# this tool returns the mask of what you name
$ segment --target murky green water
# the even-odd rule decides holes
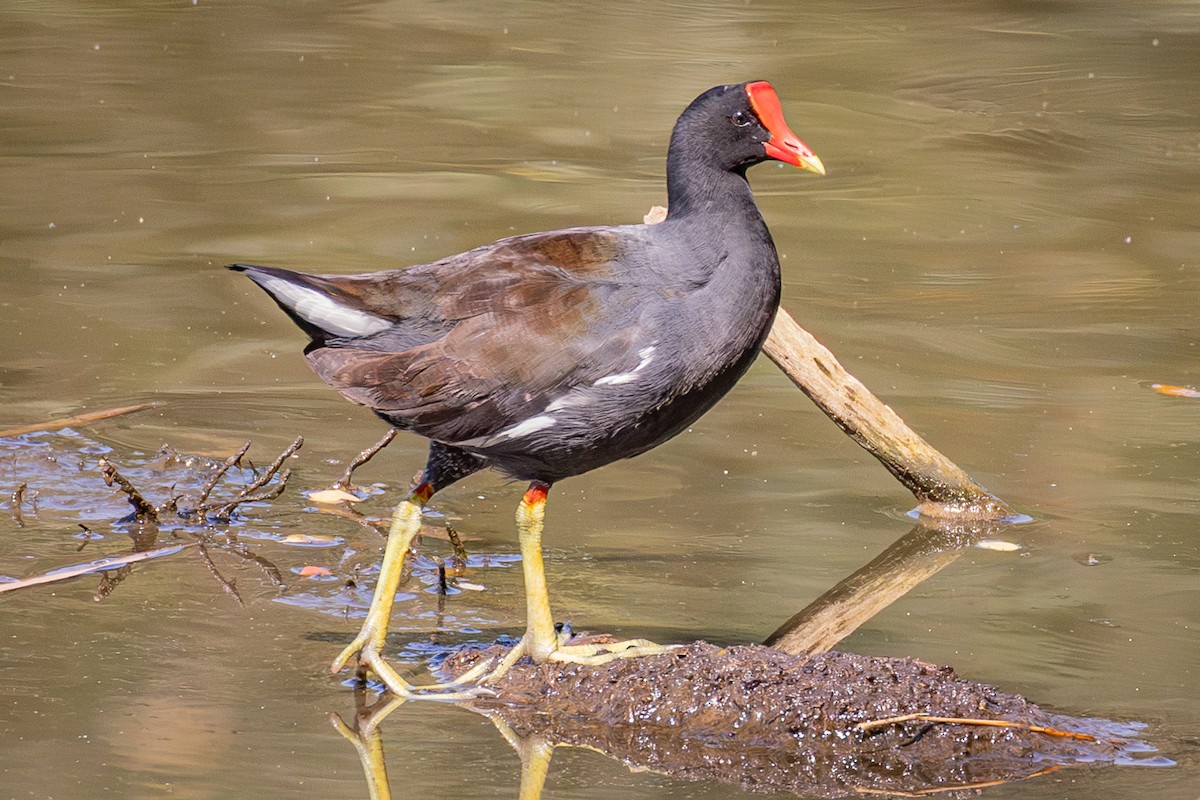
[[[94,576],[0,599],[0,797],[366,797],[356,754],[327,724],[327,711],[351,712],[351,694],[323,669],[355,627],[329,589],[289,572],[305,564],[370,566],[379,539],[354,522],[308,510],[298,491],[332,482],[345,459],[381,435],[381,425],[322,386],[299,357],[302,337],[247,281],[218,268],[235,259],[330,271],[361,271],[429,260],[514,232],[637,219],[664,196],[661,175],[668,129],[686,102],[711,84],[767,77],[779,88],[790,123],[830,168],[826,179],[768,166],[752,173],[757,196],[784,258],[786,307],[917,429],[990,488],[1038,521],[1008,532],[1020,553],[973,551],[874,619],[844,647],[936,661],[1069,713],[1142,721],[1176,767],[1075,770],[988,792],[992,797],[1195,798],[1200,691],[1200,400],[1159,395],[1149,384],[1199,385],[1200,6],[1190,2],[904,3],[865,9],[838,3],[659,4],[142,2],[100,5],[9,1],[0,24],[0,427],[148,400],[156,409],[77,432],[4,441],[0,496],[30,474],[48,482],[20,528],[0,501],[0,573],[20,577],[129,548],[113,521],[127,509],[97,489],[96,456],[140,465],[165,441],[184,452],[225,455],[248,437],[263,461],[300,433],[307,438],[288,497],[241,526],[290,577],[284,597],[251,566],[226,560],[247,605],[228,599],[199,560],[185,554],[141,567],[103,603],[93,602]],[[911,498],[763,359],[732,395],[689,433],[653,453],[556,486],[547,523],[547,560],[556,612],[576,625],[668,639],[756,640],[910,529]],[[397,797],[517,796],[518,759],[486,721],[450,707],[401,708],[385,725],[384,740]],[[449,597],[440,640],[487,639],[523,626],[512,520],[519,488],[480,475],[438,497],[477,555],[498,557],[470,577],[487,589]],[[593,752],[556,755],[545,797],[730,797],[736,790],[631,772]],[[423,443],[403,436],[358,477],[390,488],[363,508],[381,516],[423,460]],[[418,583],[395,620],[405,641],[426,642],[439,622],[436,598]],[[59,448],[85,465],[58,473],[29,461],[33,445]],[[337,538],[330,548],[299,548],[280,541],[293,532]],[[79,522],[107,536],[77,554]]]

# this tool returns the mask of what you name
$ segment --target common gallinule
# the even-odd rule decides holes
[[[278,268],[238,264],[312,339],[304,352],[314,371],[349,400],[368,407],[387,423],[431,440],[425,472],[394,514],[375,595],[361,631],[332,664],[336,673],[355,655],[393,691],[406,696],[414,689],[382,657],[387,628],[405,554],[420,525],[422,508],[435,492],[487,466],[530,484],[517,511],[527,604],[527,630],[516,649],[484,682],[520,658],[594,663],[656,651],[650,642],[586,647],[560,643],[551,617],[540,546],[545,499],[552,483],[652,449],[687,428],[729,390],[754,360],[769,329],[781,295],[777,252],[746,181],[747,168],[772,158],[824,175],[822,162],[786,125],[777,93],[767,81],[713,87],[691,103],[676,122],[667,154],[668,217],[661,224],[578,228],[515,236],[425,265],[354,276],[302,274]]]

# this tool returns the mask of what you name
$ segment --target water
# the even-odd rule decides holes
[[[784,260],[784,305],[910,423],[990,489],[1038,521],[1006,532],[1021,552],[973,551],[874,619],[842,646],[940,662],[1064,712],[1140,721],[1177,768],[1075,770],[988,792],[995,797],[1196,797],[1198,700],[1200,400],[1159,395],[1150,384],[1200,385],[1197,354],[1200,11],[1191,3],[900,3],[865,9],[835,3],[671,4],[137,2],[104,8],[44,1],[8,3],[0,15],[0,341],[0,428],[141,401],[156,408],[67,435],[32,437],[78,454],[85,467],[49,486],[22,528],[4,514],[0,572],[19,577],[129,548],[111,523],[126,510],[101,490],[87,458],[142,463],[166,441],[182,452],[224,456],[249,438],[261,463],[301,433],[307,438],[287,499],[244,519],[241,530],[272,534],[254,544],[286,569],[347,562],[370,570],[379,539],[354,522],[308,510],[299,491],[330,484],[345,460],[381,434],[380,424],[321,385],[300,358],[301,335],[247,282],[218,268],[236,259],[347,273],[431,260],[514,232],[637,219],[664,196],[661,174],[669,126],[689,99],[714,83],[768,77],[779,89],[790,124],[829,167],[826,179],[764,165],[751,178]],[[358,760],[324,716],[353,709],[349,691],[322,671],[356,623],[322,602],[283,602],[252,567],[226,560],[247,605],[226,598],[199,560],[184,554],[141,567],[102,604],[93,602],[94,577],[4,596],[0,625],[0,794],[13,797],[196,796],[365,797]],[[680,439],[641,458],[563,483],[552,495],[545,541],[555,613],[579,626],[669,639],[756,640],[910,529],[907,494],[763,359],[727,400]],[[518,760],[487,722],[450,707],[422,706],[393,713],[383,732],[396,791],[424,797],[516,796]],[[551,766],[547,797],[729,797],[734,790],[633,772],[594,753],[562,751]],[[484,638],[521,629],[519,570],[500,559],[469,576],[487,590],[449,597],[439,639]],[[438,499],[477,555],[511,556],[517,487],[479,475]],[[380,516],[424,458],[421,442],[403,436],[358,476],[392,490],[362,504]],[[439,625],[436,599],[418,582],[394,629],[419,642]],[[0,488],[49,473],[7,447]],[[292,532],[342,537],[338,548],[300,549],[278,541]],[[295,577],[284,599],[332,595]],[[75,554],[80,521],[107,536]]]

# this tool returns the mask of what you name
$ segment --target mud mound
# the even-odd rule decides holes
[[[498,697],[475,700],[477,709],[500,719],[520,738],[596,749],[631,765],[687,779],[721,781],[757,791],[783,791],[828,797],[873,793],[969,792],[989,784],[1023,779],[1074,764],[1113,761],[1126,745],[1115,724],[1051,714],[1022,698],[988,685],[959,678],[951,668],[910,659],[878,658],[835,651],[803,658],[756,645],[723,648],[698,642],[667,654],[615,661],[602,666],[522,663],[491,685]],[[442,665],[443,672],[459,675],[483,657],[504,653],[503,647],[457,654]],[[861,728],[860,724],[912,714],[1014,723],[1009,727],[990,727],[977,722],[935,722],[920,718]]]

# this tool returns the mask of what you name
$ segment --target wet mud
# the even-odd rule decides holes
[[[519,740],[592,748],[638,768],[689,780],[715,780],[750,790],[830,797],[869,794],[966,796],[988,785],[1026,779],[1075,765],[1114,762],[1148,746],[1127,738],[1133,728],[1102,720],[1076,718],[1047,712],[1018,695],[957,676],[953,669],[912,659],[882,658],[840,652],[798,657],[760,646],[719,647],[699,641],[674,652],[594,666],[521,663],[490,685],[498,696],[474,701],[475,709],[505,724]],[[859,724],[913,714],[1015,723],[1014,727],[991,727],[975,722],[935,722],[919,718],[860,730]],[[441,666],[444,674],[460,674],[483,658],[504,652],[501,647],[455,654]]]

